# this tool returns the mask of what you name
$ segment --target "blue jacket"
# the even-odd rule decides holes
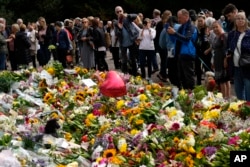
[[[182,25],[180,27],[177,32],[173,35],[170,36],[172,36],[176,39],[175,46],[175,56],[181,55],[179,56],[182,58],[189,58],[194,59],[196,56],[196,49],[195,44],[198,36],[198,32],[196,27],[195,26],[191,24],[191,20],[189,20],[189,21]]]
[[[233,56],[234,51],[237,46],[237,44],[239,37],[241,33],[239,32],[240,31],[234,30],[228,33],[228,49],[231,53]],[[241,51],[240,49],[241,54],[246,54],[250,55],[250,29],[247,29],[245,32],[245,34],[241,42]],[[248,67],[244,67],[246,68],[242,68],[242,72],[244,77],[250,78],[250,74],[249,72],[250,68]]]
[[[170,49],[175,47],[175,38],[171,37],[166,31],[166,27],[165,29],[164,27],[160,34],[159,41],[159,46],[163,49]],[[179,31],[178,30],[180,26],[180,24],[174,24],[174,27],[173,27],[175,31]]]

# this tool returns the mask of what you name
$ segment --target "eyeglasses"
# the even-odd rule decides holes
[[[122,10],[118,10],[120,11],[116,11],[117,14],[122,13]]]

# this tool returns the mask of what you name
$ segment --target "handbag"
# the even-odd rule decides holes
[[[250,54],[249,53],[245,53],[240,55],[239,62],[238,62],[240,67],[250,67]]]

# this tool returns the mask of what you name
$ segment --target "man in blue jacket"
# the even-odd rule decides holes
[[[191,19],[190,18],[189,13],[186,9],[182,9],[177,12],[178,21],[181,25],[179,29],[176,32],[175,29],[171,27],[168,28],[167,31],[170,35],[170,36],[176,40],[175,45],[175,56],[177,59],[178,70],[177,68],[179,82],[177,86],[180,88],[189,89],[193,89],[195,85],[195,60],[196,54],[195,43],[197,39],[197,30],[195,26],[191,23]]]

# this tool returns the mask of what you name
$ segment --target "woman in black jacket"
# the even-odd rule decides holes
[[[97,25],[99,25],[99,21],[96,19],[95,18],[92,22],[93,30],[93,40],[95,48],[95,58],[97,66],[97,69],[101,71],[108,71],[108,65],[105,59],[106,53],[105,35],[104,30]]]
[[[16,33],[16,36],[14,42],[15,54],[17,65],[18,66],[24,65],[28,65],[32,60],[31,55],[30,57],[29,49],[31,45],[30,44],[26,32],[25,34],[26,26],[25,24],[21,24],[20,27],[20,31]]]

